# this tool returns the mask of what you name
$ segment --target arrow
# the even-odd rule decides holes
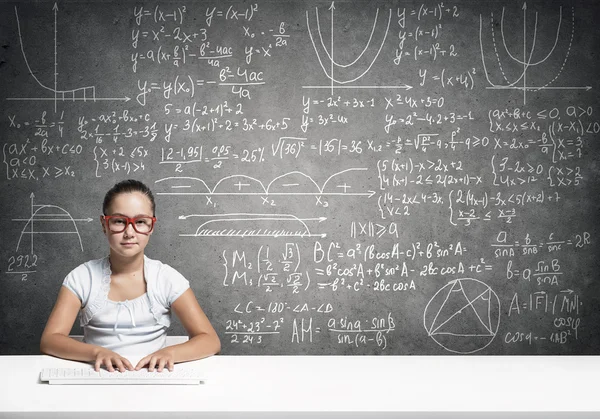
[[[202,214],[180,215],[177,219],[184,220],[193,217],[226,217],[235,215],[236,216],[242,215],[253,216],[275,216],[280,215],[290,217],[289,220],[300,221],[317,221],[321,222],[325,221],[328,217],[304,218],[297,218],[292,215],[288,214],[270,214],[248,213],[231,213],[227,214]],[[282,221],[286,218],[281,218]]]
[[[116,98],[96,98],[92,99],[84,98],[63,98],[59,100],[66,101],[82,101],[86,102],[107,101],[123,101],[127,102],[132,99],[128,97]],[[37,98],[33,97],[27,97],[23,98],[7,98],[6,100],[20,101],[21,100],[38,100],[42,101],[51,100],[58,100],[55,98],[45,98],[41,97]]]
[[[333,22],[334,12],[333,12],[335,9],[334,2],[333,0],[329,9],[330,11],[331,9],[331,95],[333,96],[334,91],[333,90],[334,79],[333,74],[334,63],[333,46],[334,42],[333,35]]]
[[[65,219],[47,219],[37,220],[43,222],[59,221],[63,222],[67,221],[68,222],[77,221],[86,222],[90,222],[94,221],[93,218],[79,219],[63,218]],[[35,221],[35,217],[30,219],[12,219],[12,221]],[[38,217],[40,216],[35,216]]]
[[[524,64],[523,81],[523,100],[525,105],[526,103],[526,74],[527,68],[526,45],[526,11],[527,9],[526,2],[524,2],[523,7],[524,18],[523,19],[523,35],[524,33],[523,44],[524,57],[523,60]]]
[[[564,87],[558,86],[554,87],[550,86],[530,86],[525,88],[521,87],[513,86],[493,86],[489,87],[486,87],[486,89],[514,89],[521,90],[519,89],[534,90],[569,90],[571,89],[584,90],[588,91],[592,89],[592,86],[578,86]]]
[[[56,2],[55,2],[53,7],[54,15],[54,24],[55,28],[54,35],[54,59],[55,57],[54,64],[54,83],[55,103],[55,114],[57,111],[57,74],[58,76],[57,67],[57,15],[58,7]]]
[[[340,85],[336,86],[336,89],[402,89],[409,90],[413,88],[413,86],[402,84],[403,85],[380,86],[348,86]],[[305,89],[330,89],[330,86],[301,86]]]
[[[309,237],[317,237],[324,238],[328,235],[325,233],[318,234],[302,233],[297,234],[249,234],[245,235],[235,234],[212,234],[208,235],[196,234],[179,234],[180,237],[272,237],[276,238],[283,237],[302,237],[300,238]]]
[[[33,220],[34,212],[34,195],[33,191],[30,195],[31,203],[31,216]],[[31,253],[33,256],[34,252],[34,245],[33,240],[34,242],[33,236],[34,238],[33,231],[33,223],[31,223],[31,248]]]
[[[56,16],[58,11],[58,6],[55,1],[53,9],[54,11],[54,113],[56,113],[56,99],[57,95],[56,93],[58,82],[58,57],[56,43],[57,36],[58,32],[56,20]]]
[[[366,193],[338,193],[316,192],[296,192],[292,193],[288,192],[283,192],[279,193],[275,192],[271,193],[249,192],[246,193],[242,192],[237,193],[235,192],[226,192],[222,193],[212,192],[159,192],[155,195],[196,195],[200,196],[204,195],[225,196],[312,196],[316,195],[323,196],[365,196],[372,197],[375,193],[373,190]]]
[[[76,231],[52,231],[46,232],[34,231],[36,232],[26,233],[32,235],[35,234],[78,234],[78,232]],[[25,235],[25,232],[23,232],[24,233]]]

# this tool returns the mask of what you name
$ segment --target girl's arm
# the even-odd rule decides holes
[[[90,361],[95,360],[95,354],[98,348],[96,346],[77,341],[68,336],[81,306],[81,302],[78,297],[65,287],[61,286],[55,305],[49,317],[41,337],[40,346],[40,350],[42,353],[68,359],[84,361]]]
[[[98,353],[102,348],[98,346],[80,342],[68,336],[81,306],[81,302],[77,296],[66,287],[61,286],[55,305],[50,315],[41,337],[40,346],[40,350],[42,353],[62,358],[81,361],[95,361]]]
[[[179,319],[186,330],[190,338],[187,342],[169,347],[173,350],[174,362],[182,362],[194,360],[210,356],[220,352],[221,348],[220,340],[211,324],[209,320],[199,305],[191,288],[189,288],[179,297],[172,303],[171,307]]]
[[[109,372],[115,371],[115,367],[121,372],[135,369],[129,360],[110,350],[99,346],[80,342],[68,336],[81,306],[81,300],[67,288],[62,285],[55,304],[42,335],[39,348],[42,353],[66,359],[89,362],[94,361],[96,372],[104,364]]]

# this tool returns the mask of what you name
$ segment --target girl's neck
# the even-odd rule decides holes
[[[112,274],[128,274],[138,272],[143,269],[144,263],[144,254],[140,253],[134,257],[128,258],[122,256],[114,253],[111,250],[109,257],[110,266]]]

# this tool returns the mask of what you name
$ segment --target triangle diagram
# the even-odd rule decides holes
[[[439,309],[434,318],[428,331],[430,334],[443,323],[451,317],[465,305],[464,295],[461,289],[462,287],[458,279],[446,285],[434,300],[437,305],[439,305]]]
[[[465,295],[462,284],[457,280],[452,286],[434,320],[430,329],[430,335],[441,334],[451,334],[469,336],[492,336],[490,324],[490,310],[489,306],[490,298],[490,292],[489,288],[480,295],[476,297],[473,301],[469,301]]]
[[[492,293],[490,289],[488,289],[481,294],[481,295],[471,302],[472,307],[482,325],[486,328],[489,333],[493,333],[491,316],[493,311],[491,306],[492,302]],[[496,318],[497,314],[494,315]]]

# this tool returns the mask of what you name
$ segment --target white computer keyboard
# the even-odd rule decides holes
[[[111,372],[102,369],[97,372],[92,368],[43,368],[40,375],[41,381],[51,384],[67,385],[74,384],[83,384],[104,385],[108,384],[127,385],[165,385],[184,384],[184,385],[204,383],[205,380],[199,371],[191,368],[182,368],[175,367],[173,371],[165,369],[160,373],[155,369],[152,373],[146,369],[142,369],[137,371]]]

